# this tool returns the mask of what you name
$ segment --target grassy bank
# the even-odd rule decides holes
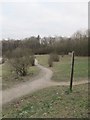
[[[71,62],[71,56],[67,56],[61,57],[60,55],[60,61],[58,62],[54,62],[53,67],[50,69],[53,71],[53,75],[52,80],[59,81],[69,81],[70,79]],[[75,55],[75,61],[74,74],[74,78],[75,82],[77,79],[77,81],[82,80],[87,80],[88,78],[88,57],[76,57]],[[40,64],[45,66],[48,67],[48,55],[38,55],[37,58]]]
[[[9,63],[6,63],[2,65],[2,89],[6,89],[12,87],[14,86],[12,85],[20,84],[18,83],[24,82],[31,79],[32,77],[38,75],[39,71],[40,71],[36,66],[32,67],[29,67],[27,76],[23,77],[21,77],[19,76],[18,78],[15,72],[14,73],[13,69]]]
[[[81,85],[75,86],[73,88],[73,92],[69,94],[68,87],[60,86],[47,88],[34,93],[35,94],[29,95],[28,95],[13,102],[8,104],[8,105],[3,106],[3,117],[6,118],[44,118],[42,117],[49,118],[84,118],[88,117],[88,86],[86,83],[85,85]]]

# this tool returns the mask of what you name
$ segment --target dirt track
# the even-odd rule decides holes
[[[38,66],[41,70],[40,74],[32,79],[35,79],[32,81],[28,80],[30,81],[25,82],[15,86],[12,86],[14,87],[3,91],[2,94],[2,102],[3,100],[2,104],[5,104],[9,102],[18,98],[27,94],[33,93],[35,91],[51,86],[59,85],[61,86],[65,86],[69,85],[69,82],[57,82],[51,81],[52,74],[53,74],[51,70],[42,66],[37,64],[37,68]],[[76,85],[88,83],[88,81],[82,81],[78,82],[73,82],[73,85]]]

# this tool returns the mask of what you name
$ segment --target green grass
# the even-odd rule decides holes
[[[13,103],[8,103],[8,105],[4,105],[3,108],[3,118],[87,118],[88,116],[88,85],[86,84],[82,85],[75,86],[73,87],[73,91],[74,92],[70,93],[68,87],[60,86],[52,87],[43,89],[39,91],[32,94],[33,95],[28,95],[24,97],[18,99],[18,100],[11,102]]]
[[[36,55],[36,59],[38,60],[39,64],[43,65],[44,66],[48,67],[48,59],[49,55]]]
[[[71,56],[67,56],[61,57],[60,55],[60,61],[58,62],[54,62],[54,64],[52,68],[50,69],[53,71],[53,75],[52,80],[59,81],[69,81],[70,79],[71,64]],[[77,81],[82,80],[87,80],[88,78],[88,57],[76,57],[75,55],[75,61],[74,74],[74,78],[75,82],[77,79]],[[38,55],[37,58],[40,64],[45,66],[48,67],[48,55]]]
[[[34,76],[38,75],[39,71],[40,71],[39,68],[35,67],[37,66],[29,67],[27,76],[23,77],[17,77],[16,73],[13,71],[13,69],[9,63],[6,63],[2,65],[2,89],[6,89],[12,87],[14,86],[12,85],[20,84],[18,83],[24,82],[29,80]]]

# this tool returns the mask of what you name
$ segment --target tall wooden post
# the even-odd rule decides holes
[[[71,72],[70,85],[70,91],[72,91],[72,86],[73,80],[74,68],[74,51],[72,52],[71,65]]]

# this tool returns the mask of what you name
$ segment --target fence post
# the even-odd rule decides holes
[[[74,68],[74,51],[72,51],[72,55],[71,62],[71,72],[70,85],[70,91],[72,91],[72,86],[73,80]]]

